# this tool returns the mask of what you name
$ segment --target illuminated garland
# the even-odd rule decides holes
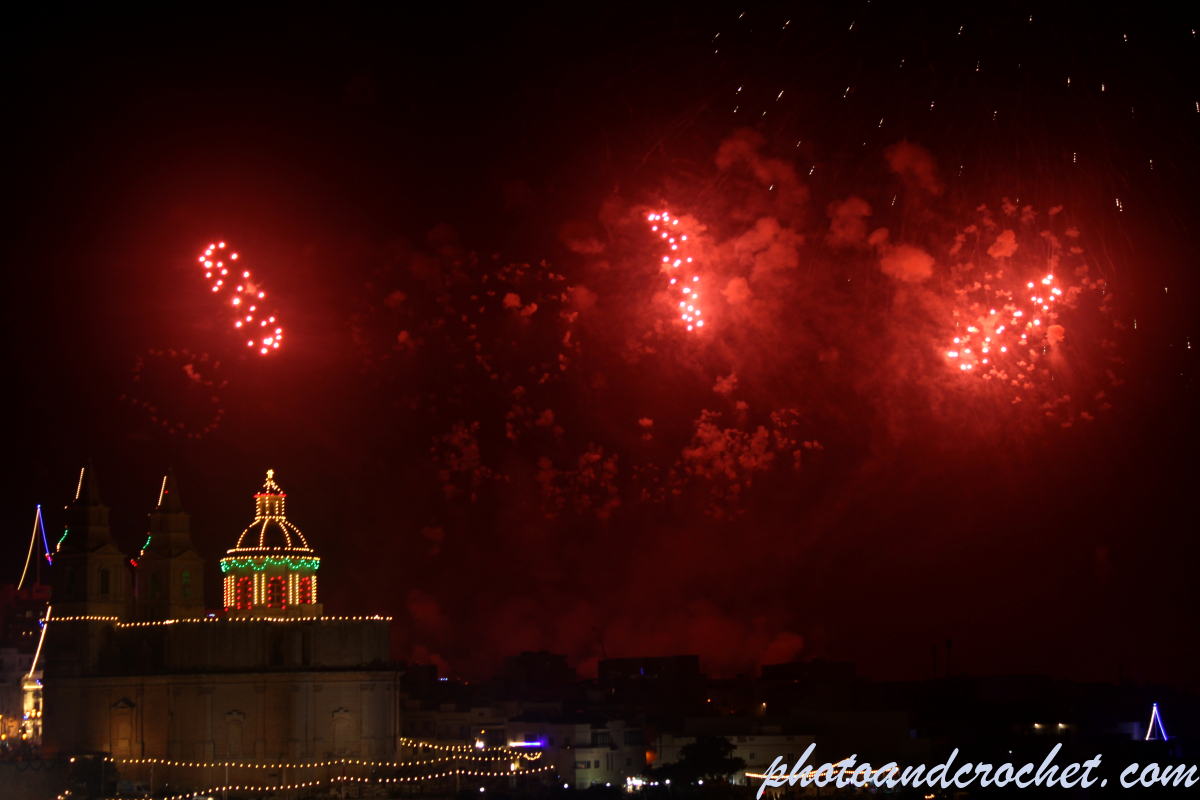
[[[453,771],[433,775],[408,778],[377,779],[347,776],[342,776],[286,785],[264,786],[238,785],[219,786],[197,791],[192,791],[163,798],[163,800],[187,800],[196,796],[211,795],[226,791],[275,792],[315,787],[323,784],[346,783],[397,783],[437,779],[446,777],[464,775],[476,777],[511,777],[513,772],[490,773],[463,771]],[[526,775],[544,772],[552,768],[548,766],[538,769],[521,771],[514,774]],[[121,798],[107,798],[104,800],[121,800]]]
[[[515,752],[504,746],[485,748],[467,745],[440,745],[399,736],[397,740],[402,746],[415,747],[452,752],[502,752],[532,759],[540,758],[540,752],[532,755],[521,752]]]
[[[37,539],[37,535],[40,529],[42,536],[44,555],[48,562],[52,565],[53,560],[49,550],[40,504],[38,504],[36,508],[34,524],[29,548],[27,552],[27,557],[20,580],[17,587],[19,591],[24,583]]]
[[[261,553],[265,551],[270,551],[291,552],[298,551],[311,552],[310,547],[299,548],[287,546],[263,546],[261,547],[237,547],[231,548],[226,552],[233,553],[240,552]]]
[[[390,616],[330,616],[299,618],[235,618],[213,617],[136,622],[118,622],[119,617],[113,616],[91,615],[87,616],[69,616],[54,618],[52,622],[81,621],[105,621],[117,623],[116,627],[140,627],[170,625],[190,623],[277,622],[335,622],[350,621],[354,622],[373,621],[384,621],[389,622],[394,619]]]
[[[542,773],[554,768],[549,765],[540,768],[522,770],[518,769],[512,769],[506,772],[488,772],[461,770],[449,771],[428,776],[396,777],[388,779],[375,779],[380,783],[400,783],[435,779],[452,776],[491,777],[505,777],[517,775],[528,775]],[[358,778],[359,782],[366,782],[370,779]],[[346,780],[355,780],[350,777]]]
[[[361,766],[375,768],[400,768],[463,760],[484,761],[510,761],[514,758],[524,758],[528,760],[540,759],[541,753],[531,754],[514,752],[492,757],[463,756],[413,761],[374,761],[359,759],[344,758],[313,762],[285,763],[259,763],[228,761],[200,762],[187,762],[156,758],[126,758],[105,756],[104,760],[115,764],[136,765],[147,764],[183,768],[206,768],[267,769],[265,770],[324,768],[338,766]]]
[[[320,563],[320,557],[307,557],[247,556],[234,556],[220,559],[220,566],[223,573],[235,568],[240,569],[247,568],[260,571],[270,568],[305,569],[318,570]]]
[[[114,764],[154,764],[158,766],[174,766],[174,768],[209,769],[227,768],[232,769],[261,770],[293,769],[300,770],[324,768],[328,766],[365,766],[400,769],[406,766],[424,766],[430,764],[444,764],[448,762],[509,762],[518,757],[530,760],[541,758],[541,753],[536,753],[531,756],[527,753],[512,753],[507,756],[447,756],[443,758],[430,758],[416,762],[371,762],[357,758],[337,758],[323,762],[303,762],[292,764],[259,764],[247,762],[178,762],[165,758],[132,758],[104,757],[105,761]]]
[[[339,621],[352,621],[356,622],[367,621],[392,621],[393,617],[376,615],[372,616],[331,616],[300,618],[208,618],[119,623],[117,627],[139,627],[190,623],[251,622],[305,622],[320,621],[324,622]]]

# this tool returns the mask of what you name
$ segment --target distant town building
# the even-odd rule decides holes
[[[625,786],[628,779],[640,777],[646,766],[646,744],[643,726],[626,720],[609,718],[599,713],[579,712],[571,714],[550,715],[529,712],[508,721],[506,728],[508,747],[537,749],[556,767],[559,778],[571,788],[586,789],[592,786]]]
[[[3,628],[0,632],[0,753],[32,752],[40,747],[42,719],[42,672],[39,665],[35,665],[35,655],[41,632],[41,623],[51,596],[51,586],[33,582],[27,589],[11,584],[0,586],[0,618]]]

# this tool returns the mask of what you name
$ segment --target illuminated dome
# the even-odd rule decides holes
[[[300,530],[285,518],[285,494],[275,481],[273,470],[268,470],[263,490],[255,495],[256,507],[255,519],[240,535],[236,544],[220,562],[222,572],[226,613],[231,616],[281,618],[321,616],[322,607],[317,601],[317,571],[320,564]]]
[[[273,470],[268,470],[263,490],[254,496],[256,501],[256,514],[253,523],[242,532],[235,547],[229,550],[230,554],[272,553],[277,554],[312,554],[307,542],[298,528],[285,518],[285,505],[286,495],[273,479]]]

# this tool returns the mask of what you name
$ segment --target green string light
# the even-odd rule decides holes
[[[220,559],[220,563],[222,574],[228,572],[232,569],[252,569],[258,571],[262,571],[269,568],[282,567],[293,570],[300,569],[310,569],[316,571],[319,567],[320,561],[319,557],[306,557],[243,556]]]

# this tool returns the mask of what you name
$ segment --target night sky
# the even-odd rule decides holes
[[[1197,684],[1200,594],[1197,589],[1197,259],[1200,97],[1196,18],[1015,4],[962,7],[861,2],[823,6],[654,4],[397,11],[61,11],[6,24],[4,324],[8,383],[3,491],[4,581],[18,580],[36,503],[44,505],[53,543],[82,464],[93,459],[118,542],[129,556],[141,547],[164,469],[174,468],[206,571],[208,604],[219,602],[217,560],[254,516],[251,497],[273,467],[295,522],[322,558],[321,591],[327,614],[393,614],[395,654],[467,678],[490,675],[504,655],[535,648],[565,653],[585,677],[608,657],[697,653],[712,676],[797,658],[853,659],[868,677],[914,679],[931,674],[930,645],[953,639],[956,672],[1035,672],[1084,679]],[[248,346],[196,256],[226,240],[269,295],[285,336],[267,356]],[[978,362],[998,319],[1020,307],[1043,316],[1020,347]],[[662,212],[688,232],[695,266],[663,267]],[[707,326],[687,331],[678,288],[694,277]]]

